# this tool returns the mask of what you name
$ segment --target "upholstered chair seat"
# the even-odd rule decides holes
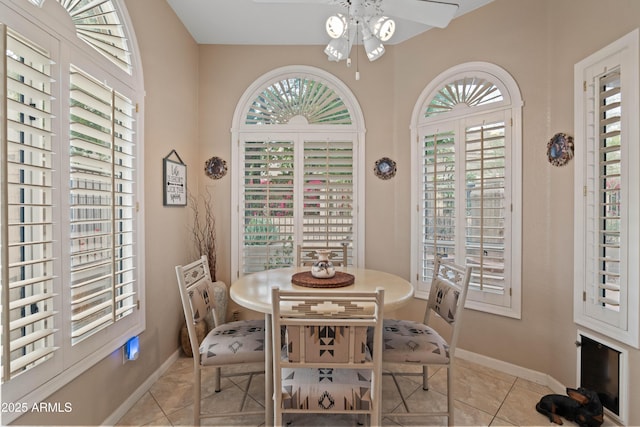
[[[411,417],[421,421],[428,416],[446,417],[450,427],[454,425],[453,373],[456,347],[461,325],[461,320],[471,275],[471,268],[459,265],[436,258],[433,267],[432,281],[423,322],[397,319],[385,319],[383,323],[383,364],[386,369],[385,374],[391,374],[405,410],[386,413],[382,415],[393,419]],[[447,411],[421,412],[412,410],[407,402],[397,379],[398,376],[422,376],[423,391],[428,391],[428,366],[437,366],[445,368],[447,373]],[[445,321],[438,324],[449,331],[450,340],[444,339],[433,326],[432,321],[437,318]],[[422,372],[394,371],[400,365],[422,366]],[[412,401],[421,392],[417,390],[412,396]]]
[[[223,324],[215,328],[209,332],[200,345],[199,350],[202,365],[217,365],[247,363],[264,363],[264,343],[265,335],[264,320],[243,320]]]
[[[390,319],[383,320],[383,338],[384,362],[399,363],[434,364],[445,364],[449,362],[449,345],[445,339],[441,337],[437,331],[431,327],[415,321]]]
[[[212,282],[206,255],[188,265],[175,267],[194,363],[194,379],[193,426],[199,426],[202,419],[264,414],[264,410],[248,411],[245,407],[250,386],[254,375],[264,373],[265,355],[264,349],[265,337],[265,320],[244,320],[225,323],[225,317],[228,295],[227,286],[221,282]],[[203,368],[213,369],[215,374],[213,379],[216,393],[221,391],[221,378],[244,375],[248,376],[239,410],[224,412],[203,411],[201,405],[201,372]],[[223,372],[223,368],[255,363],[261,363],[261,370]],[[198,346],[197,325],[204,322],[212,323],[213,327]]]

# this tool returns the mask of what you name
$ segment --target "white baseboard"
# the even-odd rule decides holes
[[[177,349],[166,361],[143,382],[109,417],[103,421],[102,426],[112,426],[116,424],[135,404],[151,387],[173,364],[179,357],[181,350]]]
[[[547,374],[532,370],[500,360],[458,348],[455,353],[457,357],[507,374],[512,375],[549,387],[555,393],[565,395],[567,386],[563,384],[559,381]],[[626,425],[620,419],[605,409],[605,425],[612,426],[621,426]]]
[[[462,359],[515,376],[549,387],[554,393],[565,394],[566,388],[563,384],[548,374],[536,371],[486,356],[458,348],[455,354]]]

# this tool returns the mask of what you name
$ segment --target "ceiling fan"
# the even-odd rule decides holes
[[[413,21],[433,27],[441,28],[445,28],[453,18],[458,9],[458,4],[434,0],[253,0],[257,3],[290,3],[288,4],[301,3],[330,4],[342,6],[348,8],[352,8],[356,7],[365,8],[372,4],[376,4],[383,10],[385,15],[392,17]]]
[[[326,32],[332,38],[324,51],[330,61],[337,61],[346,60],[347,66],[351,64],[350,54],[353,44],[361,41],[369,61],[373,61],[381,57],[385,51],[383,43],[389,40],[394,35],[396,23],[391,17],[414,21],[428,26],[442,28],[446,27],[453,18],[459,6],[452,3],[447,3],[435,0],[253,0],[258,3],[275,3],[300,4],[309,3],[335,5],[345,8],[347,14],[337,13],[329,17],[326,22]],[[360,80],[357,68],[357,55],[356,57],[356,80]]]

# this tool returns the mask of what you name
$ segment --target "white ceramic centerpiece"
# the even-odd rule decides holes
[[[329,258],[330,253],[331,255],[331,250],[325,250],[319,249],[315,251],[317,255],[318,259],[314,263],[311,269],[311,273],[313,277],[318,278],[331,278],[335,276],[335,268]]]

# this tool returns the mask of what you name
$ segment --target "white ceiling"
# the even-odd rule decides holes
[[[301,45],[325,45],[329,40],[325,30],[325,21],[329,16],[338,12],[344,12],[344,8],[337,5],[310,3],[259,3],[252,0],[166,0],[198,44]],[[391,40],[385,43],[393,45],[413,37],[431,28],[430,26],[394,17],[396,24],[396,31]],[[493,0],[442,0],[449,3],[454,3],[459,5],[455,18],[487,4]]]

